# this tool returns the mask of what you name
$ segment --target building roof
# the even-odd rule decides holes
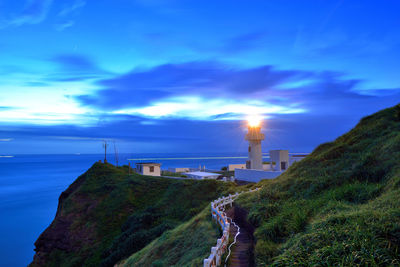
[[[194,171],[196,172],[190,172],[182,173],[188,175],[192,175],[201,177],[212,176],[218,176],[222,174],[216,173],[204,172],[198,171]]]
[[[161,166],[161,163],[146,162],[142,162],[140,163],[134,163],[137,165],[154,166]]]

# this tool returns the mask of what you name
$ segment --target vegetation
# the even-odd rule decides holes
[[[155,177],[147,177],[136,174],[128,175],[126,166],[118,168],[110,164],[96,163],[84,174],[77,179],[61,196],[57,215],[51,226],[43,233],[35,244],[37,250],[43,261],[34,261],[31,265],[62,266],[112,266],[117,262],[143,248],[166,231],[177,227],[202,211],[214,199],[229,192],[234,192],[234,184],[209,180],[202,181],[188,180],[178,180]],[[59,232],[66,238],[56,237]],[[62,226],[70,223],[68,228]]]
[[[214,181],[178,180],[135,175],[127,176],[127,166],[117,168],[109,164],[97,163],[70,186],[61,196],[56,218],[51,225],[41,236],[36,243],[38,259],[31,266],[112,266],[117,263],[122,266],[200,266],[221,233],[209,215],[209,201],[229,193],[262,186],[260,191],[240,197],[235,203],[248,211],[247,220],[256,228],[254,233],[256,242],[254,254],[257,266],[379,266],[400,266],[400,104],[365,118],[351,131],[332,142],[321,145],[302,161],[294,163],[287,171],[278,178],[239,188],[230,183]],[[61,239],[51,237],[59,232],[68,237]],[[53,244],[54,240],[64,240],[57,243]]]
[[[211,219],[209,207],[206,207],[203,211],[194,217],[189,221],[170,231],[165,232],[162,236],[155,240],[143,249],[134,254],[121,264],[124,266],[202,266],[204,260],[210,253],[210,248],[216,245],[216,241],[221,235],[220,229],[215,222]]]
[[[364,118],[353,130],[333,142],[320,145],[313,153],[300,162],[296,163],[277,179],[263,181],[258,184],[264,186],[260,192],[240,198],[237,203],[249,211],[248,219],[256,228],[255,235],[256,241],[255,254],[257,266],[290,266],[296,265],[309,266],[374,266],[378,265],[391,266],[400,265],[400,112],[400,105]]]

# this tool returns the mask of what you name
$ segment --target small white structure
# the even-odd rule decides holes
[[[143,175],[154,176],[161,176],[161,164],[159,163],[155,163],[150,162],[146,163],[136,163],[136,171],[141,174]]]
[[[198,171],[194,171],[196,172],[187,172],[182,174],[185,175],[189,178],[198,179],[216,179],[222,174],[206,172]]]
[[[271,150],[269,151],[270,157],[270,169],[274,171],[285,171],[289,166],[289,154],[288,150]],[[275,162],[275,165],[273,165],[273,162]]]
[[[169,173],[170,172],[177,173],[190,172],[190,168],[180,167],[182,168],[168,168]]]
[[[266,171],[272,171],[271,164],[272,163],[267,163],[269,164],[263,164],[263,170]]]
[[[250,169],[263,170],[262,154],[261,145],[261,141],[264,140],[265,136],[261,132],[261,126],[259,125],[249,125],[247,134],[244,138],[249,141],[248,154],[249,152],[249,159],[247,162],[247,169]]]
[[[246,169],[246,164],[229,164],[228,167],[228,171],[234,171],[236,169]]]

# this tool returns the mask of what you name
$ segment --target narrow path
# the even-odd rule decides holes
[[[246,216],[245,212],[237,207],[232,207],[227,213],[228,216],[232,218],[234,222],[238,224],[240,228],[240,234],[238,235],[236,244],[232,248],[232,253],[230,257],[230,264],[227,266],[234,267],[243,267],[254,266],[253,249],[254,249],[252,228],[246,220],[245,221]],[[237,227],[230,227],[230,235],[234,236],[237,232]]]
[[[234,267],[246,267],[250,266],[250,254],[252,250],[253,244],[248,232],[247,233],[246,229],[242,229],[237,239],[237,242],[233,248],[229,266]],[[236,229],[232,229],[231,234],[235,235],[237,231]]]

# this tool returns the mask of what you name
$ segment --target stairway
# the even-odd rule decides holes
[[[252,248],[252,241],[248,233],[245,228],[241,228],[240,231],[241,231],[237,238],[237,242],[236,243],[232,248],[232,253],[230,257],[230,262],[229,266],[234,267],[246,267],[250,266],[250,256],[249,254]],[[236,227],[232,227],[230,235],[235,236],[237,232],[237,231]]]

